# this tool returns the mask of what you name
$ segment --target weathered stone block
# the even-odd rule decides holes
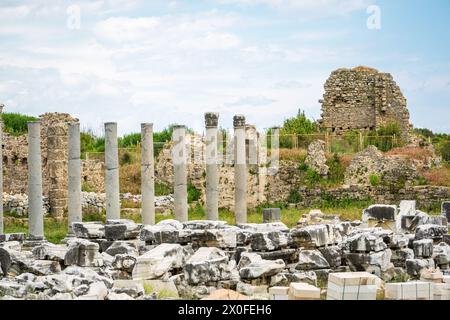
[[[328,229],[326,225],[313,225],[304,227],[292,229],[290,233],[290,237],[294,243],[301,247],[320,247],[329,244]]]
[[[448,230],[447,226],[444,226],[432,224],[423,224],[425,225],[421,225],[417,226],[415,234],[415,239],[418,240],[427,239],[431,239],[435,240],[443,238],[444,234],[447,234]]]
[[[277,222],[281,221],[281,209],[279,208],[263,208],[262,212],[263,218],[263,223]]]
[[[184,265],[188,255],[187,251],[179,244],[168,244],[164,243],[138,257],[134,268],[132,274],[133,279],[137,280],[142,279],[156,279],[162,276],[173,268],[180,268]]]
[[[229,278],[231,274],[228,265],[229,258],[224,252],[217,248],[211,247],[201,247],[188,259],[184,267],[184,272],[185,278],[190,285],[197,285],[201,283],[206,283],[230,279]]]
[[[258,254],[252,253],[248,253],[244,252],[241,256],[238,267],[240,277],[243,279],[256,279],[262,277],[267,277],[272,276],[282,271],[285,267],[285,263],[281,260],[269,261],[271,260],[263,260]]]
[[[446,218],[448,222],[449,220],[450,222],[450,201],[443,201],[441,207],[441,212],[442,216]]]
[[[199,246],[213,247],[224,248],[235,248],[237,244],[237,238],[236,229],[226,228],[224,229],[212,229],[196,230],[190,235],[191,241]]]
[[[415,277],[419,277],[422,271],[427,268],[433,268],[435,267],[434,260],[432,259],[407,259],[406,262],[406,270],[409,275]]]
[[[285,249],[273,251],[262,252],[258,252],[258,253],[263,259],[268,260],[276,260],[280,259],[284,261],[286,264],[298,262],[299,256],[299,251],[296,249],[291,248],[293,249]]]
[[[141,230],[143,226],[142,224],[137,224],[130,220],[122,219],[118,219],[116,220],[107,220],[104,227],[105,233],[105,238],[109,240],[122,240],[135,239],[139,237]]]
[[[342,251],[339,246],[329,246],[327,247],[319,248],[318,250],[320,251],[323,256],[327,261],[331,268],[336,268],[342,265]]]
[[[417,240],[413,241],[413,246],[414,254],[416,258],[430,258],[433,253],[433,240],[431,239],[424,239],[420,240]]]
[[[80,238],[93,239],[104,238],[105,232],[104,225],[100,222],[73,222],[72,224],[72,228],[76,236],[76,237]]]
[[[2,275],[5,276],[7,275],[12,262],[12,260],[10,254],[6,249],[2,248],[0,248],[0,271],[2,271]]]
[[[109,255],[114,256],[118,254],[125,254],[133,256],[138,256],[139,252],[136,243],[124,241],[114,241],[108,248],[105,252]]]
[[[394,205],[388,205],[377,204],[369,206],[367,209],[366,208],[363,212],[362,221],[366,222],[366,221],[370,220],[385,221],[395,221],[396,219],[397,211],[397,207]]]
[[[330,268],[330,266],[328,262],[319,250],[301,250],[299,254],[299,261],[294,269],[299,270],[308,270],[325,269]]]
[[[271,251],[281,249],[287,245],[287,239],[286,235],[282,233],[277,231],[271,232],[256,232],[252,234],[250,238],[250,242],[252,250],[257,251]]]
[[[68,249],[67,247],[59,245],[55,245],[51,243],[47,243],[40,245],[33,248],[32,251],[33,254],[36,259],[45,260],[53,260],[63,262]]]
[[[401,248],[403,249],[392,250],[392,254],[391,261],[394,265],[395,267],[406,268],[406,260],[410,259],[414,259],[414,253],[413,249],[407,248]]]
[[[75,265],[86,267],[98,266],[102,264],[101,257],[99,253],[99,246],[97,243],[91,242],[85,239],[70,239],[68,242],[68,249],[65,255],[64,259],[64,263],[66,266]]]

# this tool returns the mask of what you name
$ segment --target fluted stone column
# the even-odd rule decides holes
[[[42,194],[42,171],[41,148],[40,123],[38,120],[33,122],[28,122],[28,180],[29,230],[29,240],[44,240],[44,227],[43,222],[44,218]]]
[[[247,223],[247,176],[246,153],[246,144],[245,121],[245,117],[242,115],[235,115],[233,119],[234,131],[234,153],[235,165],[234,163],[235,171],[234,175],[235,185],[235,207],[236,223]]]
[[[3,210],[3,160],[2,148],[3,142],[3,122],[0,118],[0,235],[4,234]],[[1,112],[0,110],[0,116],[1,114],[2,110]]]
[[[188,207],[187,184],[187,159],[185,137],[185,126],[178,125],[173,127],[172,139],[174,144],[172,150],[172,155],[174,170],[174,212],[176,220],[183,222],[188,220]]]
[[[206,151],[205,149],[206,157],[206,197],[207,219],[212,220],[218,220],[218,178],[217,155],[217,130],[219,114],[217,113],[205,113],[206,139]]]
[[[80,124],[78,123],[69,123],[68,128],[68,137],[69,141],[68,146],[68,213],[69,235],[73,235],[72,224],[74,222],[82,222],[81,193],[81,170],[80,147]]]
[[[105,123],[105,157],[106,173],[105,180],[106,202],[106,219],[120,219],[119,177],[118,143],[117,134],[117,123]]]
[[[141,212],[142,216],[142,223],[145,225],[151,225],[155,224],[155,208],[154,199],[155,195],[154,182],[154,161],[153,138],[153,124],[149,123],[142,123],[141,126],[141,192],[142,198],[141,202],[142,210]]]

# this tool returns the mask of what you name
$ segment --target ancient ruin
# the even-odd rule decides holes
[[[117,123],[105,123],[106,140],[106,194],[101,201],[106,212],[106,222],[84,222],[81,213],[87,193],[81,193],[81,176],[79,124],[75,122],[67,123],[69,150],[66,161],[68,169],[69,234],[62,244],[52,244],[44,239],[41,121],[28,123],[28,158],[29,233],[0,234],[0,296],[7,299],[104,300],[157,299],[162,292],[169,298],[213,298],[231,294],[241,299],[312,300],[374,300],[383,295],[384,299],[417,300],[450,300],[450,240],[448,232],[448,202],[442,202],[442,215],[433,217],[416,208],[416,201],[400,201],[399,205],[378,204],[369,206],[362,212],[361,220],[344,221],[337,215],[326,215],[316,209],[303,216],[292,229],[281,222],[280,208],[265,208],[262,213],[264,224],[247,223],[247,164],[253,163],[247,153],[252,146],[247,137],[244,116],[234,116],[235,137],[231,162],[236,186],[234,195],[236,226],[220,220],[216,214],[218,208],[217,147],[207,146],[209,168],[205,171],[208,220],[188,220],[187,186],[189,145],[184,126],[176,126],[172,138],[172,162],[174,193],[173,205],[176,220],[166,219],[155,224],[154,212],[157,199],[154,194],[153,175],[152,124],[142,124],[142,180],[144,193],[139,200],[142,204],[142,224],[120,218],[117,148]],[[372,147],[355,157],[355,169],[365,163],[372,170],[390,168],[385,163],[379,164],[381,155]],[[317,153],[324,157],[323,142],[312,143],[309,154],[312,167],[322,175],[323,159],[316,163],[312,157]],[[205,118],[207,128],[216,130],[218,115],[208,113]],[[281,166],[272,179],[277,179],[288,166]],[[209,132],[208,142],[216,140],[217,131]],[[442,194],[435,200],[448,198],[448,194]]]
[[[339,134],[352,129],[363,130],[376,130],[383,126],[393,122],[398,123],[404,136],[406,136],[411,126],[409,120],[409,113],[407,107],[407,102],[400,89],[389,73],[383,73],[371,68],[363,67],[357,67],[352,69],[343,68],[333,71],[324,86],[325,92],[323,98],[319,101],[322,105],[322,118],[320,121],[322,127],[334,133]]]

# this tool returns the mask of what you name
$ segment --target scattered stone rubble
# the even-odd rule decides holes
[[[450,246],[447,242],[448,225],[445,211],[441,216],[432,216],[415,209],[415,201],[401,202],[401,206],[372,205],[363,212],[362,221],[340,221],[336,216],[328,217],[314,210],[308,224],[302,223],[291,229],[279,221],[260,224],[244,223],[234,226],[222,221],[203,220],[183,222],[168,219],[153,225],[144,226],[125,219],[109,220],[104,224],[99,222],[75,222],[72,226],[75,236],[66,238],[63,244],[54,244],[44,241],[26,241],[24,234],[11,234],[0,237],[0,298],[5,299],[51,299],[58,300],[73,299],[124,300],[128,299],[191,298],[234,297],[256,299],[280,299],[301,300],[322,298],[344,300],[376,299],[381,292],[388,299],[450,299]],[[319,283],[326,283],[325,287],[319,288]]]

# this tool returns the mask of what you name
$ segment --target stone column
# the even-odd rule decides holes
[[[235,207],[236,223],[247,223],[247,176],[246,153],[246,142],[245,121],[245,117],[242,115],[235,115],[233,119],[234,131],[234,156],[235,164],[234,162],[235,171],[234,175],[235,185]]]
[[[69,123],[68,128],[69,139],[68,148],[68,213],[69,235],[73,235],[72,224],[74,222],[82,222],[81,193],[81,171],[80,148],[80,125],[77,121],[76,123]]]
[[[142,209],[141,213],[142,217],[142,223],[145,225],[151,225],[155,224],[155,206],[154,199],[155,195],[154,182],[154,162],[153,139],[153,124],[149,123],[142,123],[141,126],[141,191],[142,199],[141,201]]]
[[[42,187],[42,170],[41,147],[40,124],[39,120],[34,122],[28,122],[28,201],[29,209],[28,207],[29,221],[29,240],[44,240],[44,216],[42,194],[43,196]]]
[[[206,197],[207,219],[212,220],[218,220],[219,217],[218,212],[218,178],[217,155],[217,130],[219,114],[217,113],[205,113],[206,139],[206,148],[205,152],[206,156]]]
[[[120,219],[119,174],[118,146],[117,131],[117,123],[105,123],[105,159],[106,173],[105,180],[106,202],[106,219]]]
[[[3,139],[3,122],[0,118],[0,235],[4,234],[3,210],[3,155],[2,151]],[[0,110],[0,115],[1,117],[2,110]]]
[[[185,135],[185,126],[179,125],[173,127],[172,141],[173,139],[172,157],[174,169],[174,212],[176,220],[183,222],[188,220],[188,207],[187,184],[187,161]]]

